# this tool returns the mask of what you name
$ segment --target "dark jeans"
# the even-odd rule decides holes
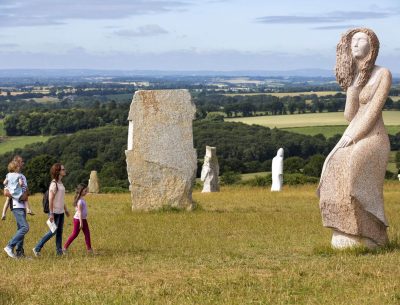
[[[54,221],[57,227],[56,231],[53,233],[49,230],[42,238],[37,244],[35,247],[35,252],[40,252],[42,248],[49,239],[55,235],[56,235],[56,241],[55,239],[56,244],[56,248],[57,254],[61,255],[62,253],[62,239],[64,220],[64,213],[62,214],[54,214]]]
[[[17,231],[16,233],[9,242],[8,244],[9,248],[10,246],[13,250],[15,246],[17,256],[23,255],[24,251],[23,247],[25,234],[29,231],[29,225],[26,220],[26,213],[25,209],[21,208],[16,208],[11,211],[12,212],[16,220],[17,227]]]

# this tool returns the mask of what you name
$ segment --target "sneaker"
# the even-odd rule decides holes
[[[11,247],[7,246],[4,248],[4,250],[7,254],[8,256],[12,258],[16,258],[15,254],[13,253],[13,249]]]
[[[67,253],[67,249],[63,248],[62,250],[62,254],[66,255]]]
[[[30,209],[28,209],[27,211],[27,215],[28,214],[32,216],[36,214]]]
[[[94,253],[93,249],[89,249],[88,251],[87,249],[87,254],[90,255],[94,255]]]
[[[32,250],[34,254],[35,257],[40,257],[41,256],[40,251],[36,251],[36,250],[34,247]]]
[[[6,218],[6,216],[4,215],[2,215],[1,220],[5,220]]]

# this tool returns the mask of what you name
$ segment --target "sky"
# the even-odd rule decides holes
[[[81,0],[0,0],[0,69],[86,69],[196,71],[281,70],[316,69],[332,70],[334,66],[336,45],[342,33],[351,28],[361,26],[373,29],[379,37],[381,44],[377,64],[388,67],[394,73],[400,73],[400,0],[394,0],[291,0]]]

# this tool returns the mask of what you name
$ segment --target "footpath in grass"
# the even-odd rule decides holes
[[[329,249],[330,230],[322,227],[314,185],[294,187],[285,186],[283,192],[271,193],[267,188],[223,187],[220,193],[203,194],[196,190],[193,196],[199,207],[193,212],[164,211],[147,213],[130,212],[130,194],[110,194],[88,195],[89,221],[95,255],[87,256],[82,235],[77,237],[66,256],[59,258],[55,256],[55,241],[51,239],[42,251],[42,257],[29,260],[10,260],[3,252],[0,258],[0,304],[46,304],[50,305],[77,304],[298,304],[399,304],[400,294],[400,252],[397,242],[400,235],[400,189],[397,181],[385,184],[385,198],[391,246],[380,251],[373,252],[362,250],[336,252]],[[40,196],[31,196],[32,206],[38,214],[29,218],[30,230],[26,237],[25,248],[28,254],[46,230],[46,216],[40,212]],[[1,234],[0,242],[4,247],[15,230],[15,223],[9,214],[7,220],[0,223]],[[71,219],[67,219],[64,231],[64,241],[72,230]],[[67,201],[71,207],[72,196],[68,194]]]

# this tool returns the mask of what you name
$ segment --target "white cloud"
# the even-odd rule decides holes
[[[382,19],[394,16],[399,15],[398,11],[336,11],[323,14],[315,15],[306,15],[302,16],[298,15],[285,15],[265,16],[257,18],[255,22],[270,24],[305,24],[328,23],[334,23],[347,22],[357,20],[378,19]]]
[[[30,26],[51,25],[57,25],[65,23],[69,19],[82,19],[86,20],[95,19],[118,19],[125,18],[136,15],[150,14],[164,12],[169,12],[175,10],[180,10],[188,7],[191,3],[186,0],[115,0],[111,1],[97,0],[33,0],[21,0],[17,2],[13,0],[2,0],[0,7],[0,27]]]
[[[114,34],[118,36],[127,37],[145,37],[161,35],[166,34],[169,32],[158,25],[154,24],[148,24],[150,25],[146,25],[136,28],[138,29],[132,30],[122,30],[114,31]]]

